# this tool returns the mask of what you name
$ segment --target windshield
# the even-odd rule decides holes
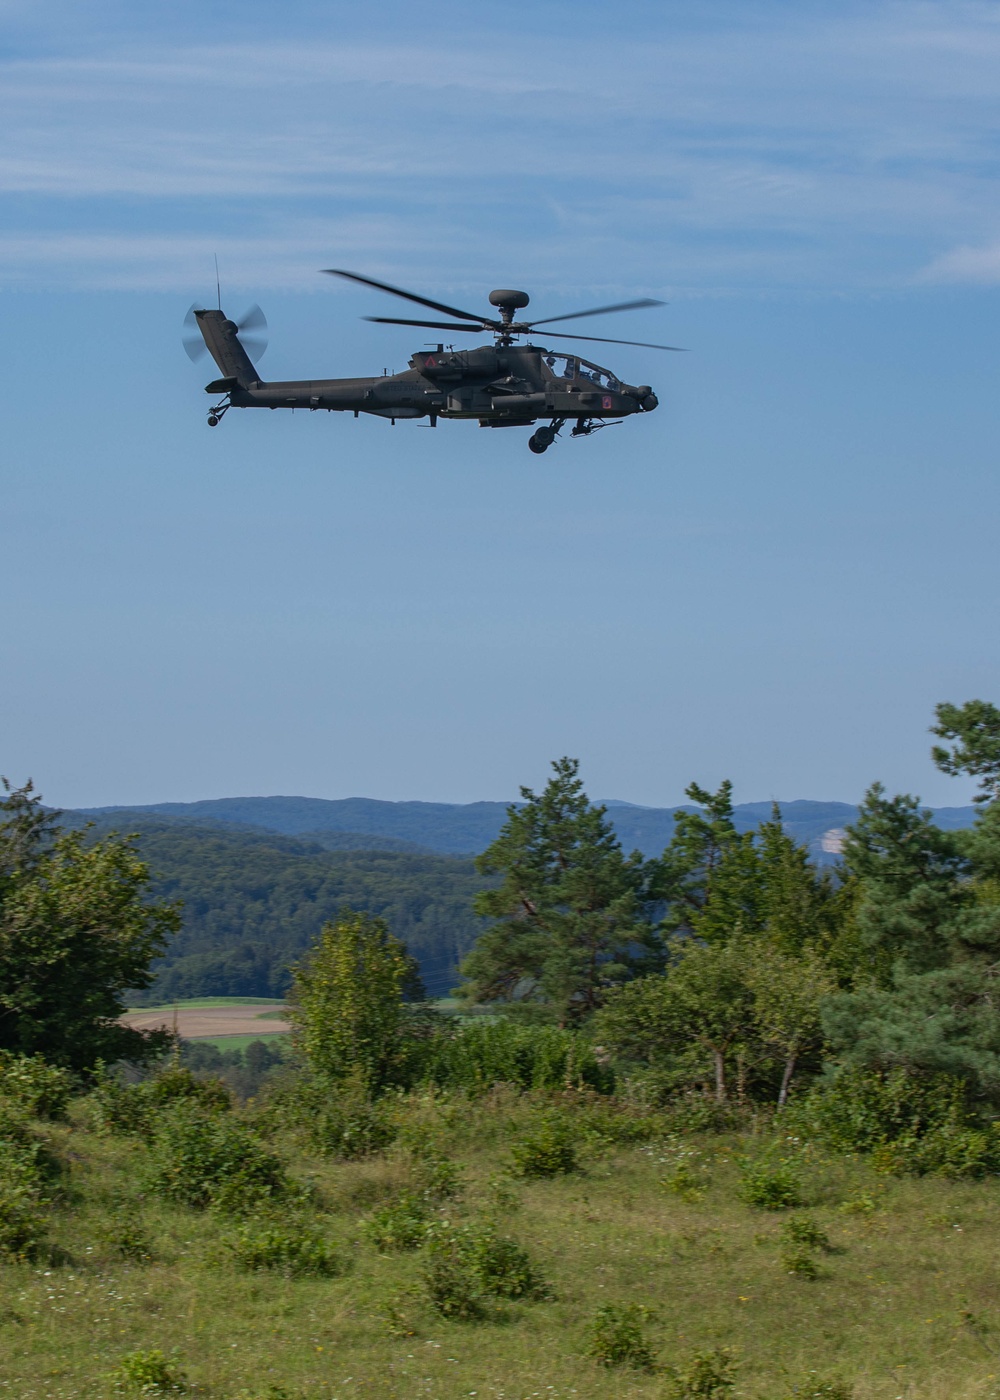
[[[580,359],[576,355],[546,353],[543,361],[555,378],[567,380],[583,379],[607,390],[616,391],[620,388],[620,383],[615,376],[603,368]]]
[[[571,355],[557,354],[545,354],[545,363],[556,378],[570,380],[576,377],[577,367],[576,357]]]
[[[597,384],[601,387],[614,391],[619,388],[619,382],[615,376],[603,368],[581,360],[579,370],[579,376]]]

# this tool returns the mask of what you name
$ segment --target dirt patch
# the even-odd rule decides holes
[[[241,1005],[229,1004],[216,1007],[178,1007],[177,1009],[129,1012],[121,1018],[122,1023],[137,1029],[148,1030],[163,1027],[176,1030],[185,1039],[212,1038],[229,1035],[237,1036],[274,1034],[289,1031],[290,1027],[287,1021],[274,1016],[276,1008],[257,1005]]]

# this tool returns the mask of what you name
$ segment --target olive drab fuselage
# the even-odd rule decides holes
[[[453,350],[442,345],[414,353],[405,372],[374,377],[267,382],[261,379],[240,342],[236,325],[219,310],[195,311],[206,345],[225,377],[206,385],[206,393],[226,396],[209,414],[214,426],[228,408],[300,409],[363,413],[389,419],[468,419],[489,427],[527,426],[544,419],[552,420],[540,434],[542,443],[565,422],[575,422],[574,433],[588,433],[603,422],[653,410],[658,403],[649,385],[630,386],[611,372],[573,353],[552,352],[540,346],[512,344]]]

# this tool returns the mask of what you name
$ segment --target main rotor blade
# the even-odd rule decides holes
[[[448,330],[467,331],[481,333],[490,328],[492,323],[485,326],[481,323],[474,325],[468,325],[457,323],[434,322],[396,318],[368,316],[361,318],[368,322]]]
[[[667,303],[655,299],[646,298],[623,303],[605,306],[528,323],[532,326],[548,324],[564,320],[603,314],[662,306]]]
[[[500,322],[488,321],[475,315],[442,303],[429,299],[380,281],[347,271],[335,269],[322,269],[327,275],[336,275],[375,288],[460,319],[479,322],[484,325],[499,326]]]
[[[567,338],[594,342],[653,348],[668,351],[686,352],[686,347],[679,347],[626,340],[604,338],[568,333],[548,332],[546,337],[559,338]]]

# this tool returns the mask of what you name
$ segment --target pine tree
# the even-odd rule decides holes
[[[502,833],[476,861],[481,873],[502,875],[500,887],[482,892],[476,900],[476,912],[495,921],[463,963],[464,995],[473,1002],[503,1001],[544,1007],[563,1024],[581,1022],[601,1005],[609,989],[629,979],[658,949],[644,909],[644,864],[638,852],[626,858],[603,808],[589,803],[574,760],[564,758],[552,764],[553,775],[541,795],[522,787],[523,805],[510,806]]]
[[[955,836],[938,828],[916,798],[906,795],[887,798],[882,784],[874,784],[865,796],[855,823],[849,829],[844,848],[845,870],[859,883],[860,891],[855,913],[860,943],[866,959],[866,974],[887,986],[897,965],[908,971],[921,972],[943,967],[951,961],[962,918],[971,901],[968,863]]]
[[[964,773],[981,779],[981,791],[973,800],[978,804],[985,804],[1000,797],[1000,709],[987,701],[973,700],[959,706],[944,702],[936,707],[937,724],[930,730],[936,736],[953,742],[952,750],[937,745],[932,748],[932,758],[941,770],[953,776]]]

